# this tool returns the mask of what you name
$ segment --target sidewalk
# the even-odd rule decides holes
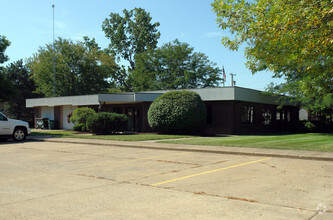
[[[29,136],[27,140],[38,141],[54,142],[65,143],[82,144],[97,145],[112,146],[123,147],[135,148],[152,149],[169,150],[180,151],[186,151],[208,153],[230,154],[241,155],[272,157],[313,160],[328,161],[333,161],[333,152],[302,151],[288,150],[271,149],[253,148],[231,147],[212,146],[176,144],[157,143],[157,141],[142,141],[138,142],[126,141],[115,141],[105,140],[87,139],[65,138],[53,138],[47,137]]]

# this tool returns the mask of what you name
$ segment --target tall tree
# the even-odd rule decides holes
[[[172,89],[197,88],[218,86],[221,79],[221,69],[217,68],[215,63],[209,61],[207,56],[202,53],[194,52],[194,48],[189,46],[189,44],[180,42],[177,40],[166,44],[154,50],[149,50],[143,53],[135,55],[136,67],[131,74],[129,79],[132,85],[134,90],[138,91],[149,90]]]
[[[1,65],[0,68],[0,102],[8,100],[15,95],[15,91],[12,84],[7,78],[4,72],[4,69]],[[0,64],[2,64],[8,61],[10,59],[9,58],[6,54],[5,56],[5,52],[8,46],[10,46],[10,41],[6,39],[6,37],[2,35],[0,35]]]
[[[295,100],[302,103],[314,112],[319,112],[328,110],[332,112],[333,102],[333,13],[333,5],[331,0],[257,0],[253,1],[247,0],[215,0],[212,4],[214,10],[217,15],[217,20],[221,28],[229,30],[234,35],[234,39],[227,37],[222,37],[222,44],[232,50],[237,50],[242,43],[247,43],[245,54],[248,60],[247,65],[250,70],[254,73],[266,69],[275,73],[274,77],[282,78],[286,79],[286,83],[273,87],[279,91],[289,95],[294,95]]]
[[[150,49],[155,49],[160,36],[160,32],[156,29],[160,24],[157,22],[152,24],[150,14],[141,8],[134,8],[134,10],[123,10],[123,17],[117,13],[111,13],[110,18],[106,19],[103,23],[102,28],[105,33],[106,37],[110,39],[110,49],[119,57],[129,62],[131,71],[135,69],[135,61],[134,59],[135,55],[143,52]]]
[[[22,59],[6,66],[4,70],[7,79],[14,85],[15,93],[15,97],[14,97],[6,102],[3,107],[7,115],[15,118],[22,119],[26,121],[32,122],[33,120],[34,111],[31,109],[27,109],[25,105],[25,99],[30,98],[38,97],[38,95],[34,93],[35,87],[33,80],[30,76],[30,73],[26,66],[24,65]]]
[[[8,56],[6,54],[5,56],[5,52],[8,46],[10,46],[10,42],[5,36],[1,35],[0,36],[0,64],[2,64],[9,60]]]
[[[30,60],[28,65],[32,72],[32,76],[36,84],[36,92],[42,94],[47,97],[54,96],[61,96],[90,94],[94,94],[107,91],[111,84],[116,83],[117,79],[118,66],[115,64],[114,57],[105,51],[100,50],[94,39],[85,38],[85,42],[79,42],[75,43],[70,40],[60,38],[55,41],[54,48],[52,44],[47,44],[46,47],[41,47],[38,52]],[[54,85],[56,93],[54,95]]]

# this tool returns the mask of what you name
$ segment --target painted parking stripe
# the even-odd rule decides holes
[[[152,185],[152,186],[156,186],[164,184],[181,180],[198,176],[203,175],[220,171],[229,169],[234,168],[251,164],[271,159],[272,158],[265,158],[263,159],[257,160],[244,163],[239,164],[226,167],[217,169],[204,172],[190,175],[166,181],[153,184]]]
[[[172,154],[157,156],[142,158],[128,160],[122,161],[111,162],[112,164],[116,164],[130,162],[143,160],[147,160],[159,158],[172,156],[183,155],[193,153],[191,152],[183,152],[185,153],[180,153]]]

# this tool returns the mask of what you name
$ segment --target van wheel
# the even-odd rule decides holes
[[[19,128],[15,128],[13,135],[13,139],[16,141],[22,141],[26,139],[26,129],[21,127],[17,127]]]

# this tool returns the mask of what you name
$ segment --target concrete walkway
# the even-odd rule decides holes
[[[298,159],[317,160],[328,161],[333,161],[333,152],[302,151],[290,150],[269,149],[255,148],[231,147],[199,145],[172,144],[160,143],[157,142],[161,140],[153,141],[139,141],[135,142],[131,141],[117,141],[107,140],[87,139],[65,138],[55,138],[45,137],[29,136],[27,140],[38,141],[56,142],[63,143],[71,143],[82,144],[97,145],[112,146],[133,148],[154,149],[166,150],[183,151],[226,154],[243,155],[259,156],[272,157],[287,158]]]

